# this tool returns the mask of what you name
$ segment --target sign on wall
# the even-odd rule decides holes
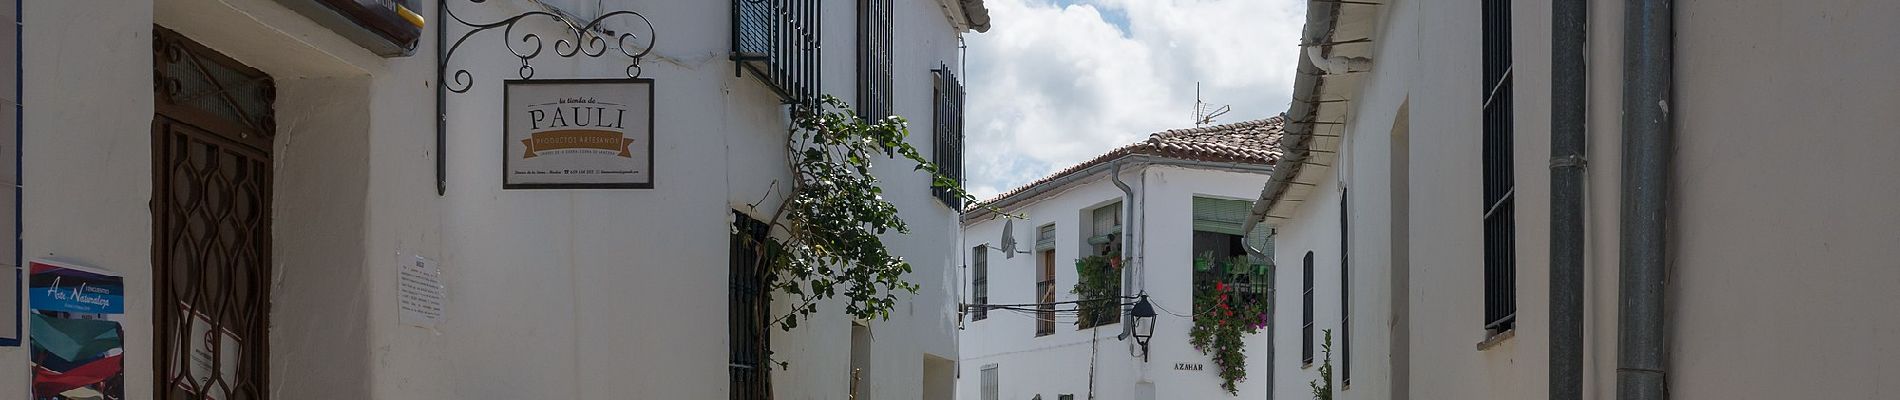
[[[122,399],[124,390],[124,331],[116,316],[124,313],[124,286],[121,277],[102,271],[53,261],[35,260],[30,263],[29,293],[31,313],[31,359],[33,364],[32,393],[34,399]]]
[[[504,189],[653,189],[653,80],[643,78],[623,79],[513,80],[507,82],[504,93]]]

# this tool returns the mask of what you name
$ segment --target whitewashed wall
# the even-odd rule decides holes
[[[1878,398],[1896,389],[1879,374],[1900,367],[1883,334],[1900,322],[1884,311],[1900,301],[1884,285],[1895,280],[1892,243],[1900,210],[1887,201],[1900,187],[1893,182],[1893,127],[1896,82],[1887,72],[1897,65],[1885,27],[1900,16],[1900,6],[1857,1],[1833,1],[1793,5],[1684,1],[1676,2],[1676,93],[1670,104],[1676,131],[1670,208],[1669,391],[1677,398]],[[1354,92],[1344,172],[1330,172],[1352,188],[1354,384],[1337,398],[1539,398],[1548,394],[1548,172],[1550,12],[1547,2],[1513,2],[1518,325],[1514,336],[1484,350],[1475,346],[1483,338],[1479,211],[1479,112],[1474,99],[1480,98],[1477,0],[1450,3],[1401,2],[1382,8],[1373,70],[1365,86]],[[1584,383],[1586,399],[1615,392],[1620,144],[1622,7],[1614,2],[1595,2],[1590,10],[1586,276]],[[1296,220],[1282,225],[1277,240],[1282,264],[1298,262],[1299,249],[1337,241],[1337,186],[1304,203]],[[1314,376],[1297,366],[1298,314],[1282,314],[1279,398],[1307,398],[1303,383]],[[1336,259],[1318,251],[1319,325],[1337,321],[1336,270]],[[1404,318],[1408,335],[1381,353],[1369,326],[1382,326],[1383,310]],[[1282,268],[1279,301],[1297,306],[1299,276]],[[1375,268],[1403,268],[1409,272],[1409,289],[1369,275]],[[1390,249],[1409,249],[1384,265],[1368,263]],[[1401,226],[1410,232],[1381,242],[1377,231]],[[1402,142],[1387,134],[1397,126],[1408,134]],[[1385,292],[1402,294],[1393,302],[1378,301]],[[1406,192],[1394,193],[1392,182],[1405,182]],[[1367,374],[1383,364],[1388,374]]]
[[[1192,198],[1198,196],[1248,200],[1266,180],[1266,175],[1164,166],[1124,168],[1121,177],[1137,194],[1137,216],[1124,219],[1124,232],[1133,232],[1144,256],[1136,262],[1138,278],[1127,284],[1147,291],[1159,312],[1149,362],[1140,362],[1134,342],[1116,340],[1123,328],[1119,323],[1078,332],[1071,317],[1058,323],[1054,335],[1036,337],[1034,317],[1006,310],[990,310],[988,319],[968,322],[961,333],[962,355],[958,399],[980,400],[980,372],[986,365],[997,364],[1001,399],[1026,400],[1040,394],[1044,400],[1053,400],[1060,394],[1075,394],[1077,399],[1088,398],[1091,362],[1094,369],[1093,389],[1097,400],[1229,398],[1210,359],[1186,344],[1191,320],[1171,313],[1191,314],[1192,254]],[[1019,248],[1032,251],[1038,226],[1056,224],[1056,274],[1057,302],[1077,299],[1070,291],[1077,279],[1074,263],[1086,246],[1079,230],[1090,210],[1123,199],[1123,193],[1109,180],[1108,173],[1101,173],[1008,210],[1026,219],[1014,221]],[[1036,259],[1034,254],[1020,254],[1010,260],[994,248],[988,252],[990,304],[1035,303]],[[1004,219],[992,218],[965,225],[963,240],[964,265],[970,265],[971,248],[981,245],[999,246]],[[1265,332],[1249,337],[1248,358],[1255,371],[1266,366]],[[1265,380],[1261,372],[1252,372],[1254,378],[1240,383],[1240,398],[1259,398],[1264,394]],[[1203,363],[1203,371],[1174,371],[1174,363]],[[967,286],[970,271],[962,272]]]
[[[128,396],[149,399],[152,385],[150,155],[152,25],[166,26],[274,76],[279,89],[272,352],[274,397],[289,399],[378,398],[645,398],[702,399],[727,397],[727,240],[730,210],[768,197],[772,181],[784,179],[784,110],[752,76],[735,77],[727,55],[730,5],[725,2],[620,1],[607,4],[651,16],[661,42],[644,75],[657,79],[656,190],[572,191],[500,191],[499,81],[514,78],[517,61],[502,51],[498,30],[472,40],[454,62],[471,66],[477,85],[469,94],[450,96],[449,145],[440,156],[434,146],[435,46],[426,39],[413,57],[382,59],[270,0],[26,1],[26,50],[26,255],[62,257],[126,275]],[[953,273],[956,214],[931,197],[925,177],[903,166],[883,170],[887,196],[902,209],[914,232],[886,239],[917,268],[910,278],[924,287],[884,321],[874,322],[873,369],[865,398],[916,398],[922,395],[926,355],[955,360]],[[914,144],[929,153],[932,67],[957,64],[957,34],[937,1],[901,1],[897,6],[896,110],[912,120]],[[774,345],[793,367],[775,376],[780,399],[843,399],[848,384],[849,321],[828,313],[795,332],[775,334]],[[439,258],[447,288],[447,320],[433,331],[397,324],[394,259],[398,251]],[[825,17],[825,92],[853,98],[855,12],[849,3],[828,2]],[[611,77],[624,66],[605,61],[581,66],[543,56],[535,77]],[[24,349],[0,348],[0,392],[24,394],[27,376]],[[436,196],[434,161],[448,157],[448,194]],[[580,15],[597,14],[594,1],[550,1]],[[519,11],[524,3],[491,1],[486,7]],[[502,13],[465,11],[464,18],[491,19]]]

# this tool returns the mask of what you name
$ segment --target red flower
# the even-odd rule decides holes
[[[1217,290],[1225,290],[1225,286],[1224,283],[1220,282],[1216,282],[1216,286],[1215,284]]]

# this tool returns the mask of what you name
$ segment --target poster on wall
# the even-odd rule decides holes
[[[641,78],[624,79],[514,80],[506,82],[504,97],[504,189],[653,189],[653,80]]]
[[[55,261],[35,260],[29,263],[28,293],[30,313],[30,359],[33,366],[32,400],[108,400],[124,398],[124,330],[116,318],[124,313],[124,286],[121,277],[103,271]]]

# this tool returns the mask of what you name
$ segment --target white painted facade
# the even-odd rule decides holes
[[[516,79],[517,59],[505,52],[499,30],[471,40],[453,61],[470,69],[476,87],[467,94],[449,95],[448,146],[439,155],[434,144],[436,77],[433,11],[417,56],[382,58],[272,0],[24,1],[24,244],[25,257],[53,257],[124,274],[128,301],[125,319],[127,397],[146,400],[153,397],[152,211],[153,25],[166,27],[273,76],[277,86],[269,397],[279,399],[728,399],[728,240],[732,211],[756,202],[776,204],[772,184],[789,178],[784,161],[786,112],[776,96],[752,76],[737,77],[729,60],[731,5],[726,1],[609,0],[606,8],[638,11],[652,19],[659,43],[643,74],[656,80],[655,190],[501,190],[501,80]],[[933,198],[925,175],[895,165],[880,171],[886,197],[900,208],[913,233],[886,237],[887,244],[916,268],[907,280],[923,285],[918,294],[903,296],[889,320],[871,322],[870,366],[859,399],[949,399],[957,356],[955,283],[957,211]],[[931,153],[932,69],[957,64],[963,14],[956,1],[907,0],[895,4],[895,111],[911,121],[913,145]],[[773,346],[792,367],[773,376],[777,399],[841,399],[848,396],[851,322],[833,305],[792,332],[774,332]],[[398,251],[440,259],[447,293],[446,320],[433,330],[398,324],[395,263]],[[853,2],[824,2],[824,92],[850,100],[855,92],[856,11]],[[536,78],[615,77],[627,64],[608,58],[578,62],[546,56],[536,60]],[[26,397],[30,369],[25,348],[0,348],[0,398]],[[453,2],[464,18],[487,20],[531,9],[526,1],[492,0],[482,4]],[[601,13],[595,1],[545,1],[581,16]],[[436,194],[436,158],[447,157],[447,194]]]
[[[1890,398],[1900,387],[1882,373],[1900,368],[1900,349],[1889,343],[1900,322],[1890,310],[1900,303],[1893,289],[1900,209],[1887,200],[1900,191],[1893,177],[1900,145],[1890,133],[1900,120],[1900,85],[1888,72],[1900,68],[1890,28],[1900,19],[1900,4],[1849,0],[1805,2],[1679,0],[1675,2],[1674,141],[1669,213],[1667,392],[1672,399]],[[1483,319],[1479,0],[1381,2],[1378,6],[1344,5],[1336,40],[1371,38],[1370,43],[1332,45],[1331,54],[1369,57],[1371,68],[1322,93],[1341,105],[1318,120],[1345,122],[1316,133],[1340,135],[1338,156],[1305,168],[1300,199],[1273,207],[1280,310],[1299,309],[1302,256],[1315,252],[1316,328],[1337,330],[1341,324],[1340,289],[1350,287],[1352,337],[1352,349],[1352,384],[1339,383],[1336,399],[1529,399],[1549,396],[1551,17],[1549,2],[1512,1],[1516,284],[1516,330],[1489,339]],[[1583,398],[1616,397],[1622,109],[1652,105],[1622,105],[1623,2],[1592,2],[1589,17]],[[1300,362],[1300,314],[1277,313],[1276,399],[1306,399],[1318,372]],[[1341,247],[1341,192],[1349,193],[1349,249]],[[1340,252],[1350,252],[1349,279],[1341,282]]]
[[[1133,192],[1134,216],[1123,216],[1124,252],[1132,251],[1134,276],[1123,284],[1137,293],[1146,292],[1157,309],[1149,357],[1144,361],[1134,340],[1119,340],[1124,322],[1078,331],[1074,316],[1059,317],[1054,335],[1036,336],[1035,316],[1006,310],[990,310],[987,319],[970,321],[968,316],[961,334],[959,400],[980,400],[983,368],[996,367],[1000,400],[1058,399],[1068,393],[1079,399],[1121,400],[1255,398],[1264,396],[1266,381],[1257,371],[1238,384],[1239,396],[1228,396],[1210,358],[1188,345],[1193,281],[1193,197],[1249,200],[1268,176],[1257,169],[1251,171],[1129,162],[1119,174]],[[1078,282],[1074,261],[1088,254],[1085,229],[1093,209],[1125,200],[1105,169],[1064,185],[1043,184],[1053,189],[1002,209],[1019,218],[1012,223],[1019,250],[1035,250],[1037,228],[1054,224],[1056,301],[1078,300],[1070,290]],[[987,250],[989,304],[1036,303],[1037,260],[1035,254],[1019,254],[1009,259],[997,248]],[[964,222],[962,250],[966,301],[970,301],[969,282],[972,248],[999,245],[1006,219],[990,215]],[[1250,366],[1266,366],[1265,331],[1248,337],[1247,359]],[[1203,371],[1175,370],[1176,363],[1200,364]],[[1131,162],[1141,157],[1123,157]]]

